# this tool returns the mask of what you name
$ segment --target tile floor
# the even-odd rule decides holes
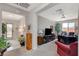
[[[33,50],[29,51],[24,48],[26,47],[21,47],[17,45],[20,45],[16,42],[15,44],[14,40],[12,43],[14,42],[14,44],[12,45],[13,49],[12,50],[8,49],[9,50],[5,52],[4,55],[5,56],[58,56],[57,51],[56,53],[56,48],[55,41],[50,42],[46,44],[44,44],[40,46],[35,50]],[[15,46],[16,46],[16,47],[15,48]]]
[[[8,41],[11,45],[11,47],[6,50],[8,51],[13,50],[21,47],[18,40],[8,40]]]

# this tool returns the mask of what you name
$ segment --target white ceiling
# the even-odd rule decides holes
[[[2,19],[7,20],[19,20],[24,19],[24,16],[12,13],[8,12],[2,11]]]
[[[2,12],[2,17],[5,21],[6,19],[9,20],[19,20],[23,18],[25,17],[23,16],[28,15],[27,12],[34,12],[38,11],[47,5],[46,3],[29,3],[30,6],[26,8],[23,7],[13,3],[11,4],[12,3],[8,4],[2,3],[4,4],[0,4],[0,8],[1,7],[3,11]],[[39,6],[39,7],[38,8],[38,6]],[[24,14],[25,14],[25,15],[24,15]]]
[[[62,4],[62,3],[59,4],[59,3],[28,3],[30,6],[28,8],[24,8],[25,7],[18,6],[13,4],[8,4],[8,5],[13,6],[19,9],[19,10],[15,10],[16,11],[16,13],[19,13],[22,14],[23,13],[24,14],[24,13],[26,14],[25,11],[34,12],[38,14],[38,16],[41,16],[47,18],[48,20],[51,20],[51,21],[63,21],[63,20],[68,20],[68,19],[77,19],[78,18],[78,8],[79,8],[79,4],[76,3],[64,3]],[[4,15],[4,18],[7,18],[7,17],[10,18],[11,17],[12,18],[12,17],[17,19],[19,19],[20,17],[23,17],[21,15],[17,15],[17,16],[11,16],[9,17],[9,14],[11,14],[11,13],[8,14],[9,13],[3,12]],[[60,15],[56,12],[56,10],[61,9],[64,11],[65,18],[62,18],[61,15]],[[20,12],[19,10],[24,10],[24,12]],[[16,17],[19,16],[19,18]],[[11,9],[10,7],[9,9]],[[14,15],[13,13],[12,15]],[[7,15],[6,17],[5,15]],[[14,8],[14,9],[16,9]],[[12,9],[13,10],[13,9]]]
[[[19,20],[23,18],[23,16],[28,15],[27,14],[27,12],[30,11],[34,12],[35,11],[39,10],[38,6],[41,7],[42,7],[42,5],[46,4],[44,3],[29,3],[30,6],[27,8],[22,7],[12,3],[13,4],[9,3],[11,4],[4,3],[2,4],[0,4],[0,8],[1,7],[3,11],[2,12],[2,18],[6,20],[6,19],[9,20]],[[24,14],[25,14],[26,15],[24,15]]]
[[[49,4],[50,3],[24,3],[26,6],[28,4],[30,6],[26,7],[28,6],[25,7],[23,4],[24,7],[21,6],[16,4],[16,3],[11,4],[13,3],[9,4],[10,5],[20,8],[27,11],[37,12],[38,11]],[[18,4],[19,4],[19,3],[18,2]],[[21,4],[21,3],[20,2],[20,4]]]
[[[79,6],[78,8],[79,4],[75,3],[59,3],[61,4],[57,3],[28,3],[30,6],[27,8],[25,9],[27,10],[31,12],[31,11],[34,12],[38,13],[38,15],[46,18],[49,20],[54,21],[62,21],[70,19],[77,19],[78,17],[78,10]],[[57,13],[56,10],[59,10],[57,9],[62,9],[64,13],[65,17],[66,18],[62,18],[62,16]],[[39,11],[40,11],[40,12],[39,13]]]
[[[32,11],[37,8],[43,5],[42,3],[29,3],[30,6],[27,8],[27,10]]]
[[[78,17],[78,12],[79,4],[69,3],[71,4],[64,3],[62,4],[55,5],[55,6],[44,11],[39,13],[38,15],[39,15],[53,21],[61,21],[71,19],[77,19]],[[66,18],[62,18],[61,15],[60,15],[55,11],[59,9],[63,9],[65,17]]]

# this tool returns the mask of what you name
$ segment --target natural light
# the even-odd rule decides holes
[[[62,26],[62,31],[71,32],[75,32],[75,23],[73,22],[69,23],[63,23]]]

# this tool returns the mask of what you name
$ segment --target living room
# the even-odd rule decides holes
[[[19,23],[23,21],[23,23],[22,23],[23,25],[22,26],[25,26],[20,28],[22,28],[16,31],[17,33],[14,33],[15,31],[12,32],[14,33],[13,35],[15,35],[15,36],[13,36],[13,40],[12,39],[8,39],[8,40],[11,40],[12,43],[11,44],[13,44],[14,46],[13,48],[16,48],[16,49],[12,49],[11,51],[10,48],[11,48],[11,45],[10,45],[10,47],[8,47],[6,51],[4,51],[4,53],[2,55],[4,55],[4,56],[10,56],[11,55],[11,56],[26,56],[29,55],[30,56],[31,55],[31,56],[41,56],[44,55],[44,56],[59,56],[60,54],[61,56],[78,56],[78,34],[79,34],[79,25],[78,24],[79,24],[78,16],[79,17],[78,15],[78,6],[79,6],[79,4],[73,3],[72,5],[71,3],[64,4],[64,3],[33,3],[31,4],[31,3],[26,3],[24,4],[23,2],[22,4],[18,3],[17,4],[0,4],[1,7],[1,9],[0,9],[0,15],[2,15],[2,12],[7,11],[7,12],[5,12],[6,14],[5,15],[9,15],[6,13],[9,12],[10,15],[13,15],[13,16],[8,16],[11,17],[11,19],[17,18],[16,17],[13,17],[15,13],[16,15],[19,15],[18,18],[20,18],[20,16],[23,16],[24,17],[24,21],[23,21],[23,18],[21,18],[22,19],[20,22],[19,21],[16,22],[11,20],[12,22],[15,22],[16,24],[19,24],[16,26],[16,28],[14,28],[14,30],[16,29],[18,29],[19,25],[21,25],[21,23]],[[0,23],[0,25],[2,25],[2,23],[1,22],[3,22],[2,20],[3,20],[2,17],[1,18],[2,20],[0,20],[1,21]],[[0,36],[2,36],[2,30],[0,29],[0,33],[1,33]],[[15,42],[13,43],[13,40],[15,41],[18,40],[18,42],[15,43]],[[19,48],[16,48],[16,46],[19,46],[20,45],[20,47]],[[23,33],[18,33],[19,30]],[[15,44],[19,42],[19,44],[18,45]],[[8,21],[6,20],[6,21],[4,20],[5,22],[4,23],[7,21],[8,24]],[[41,6],[38,8],[39,5]],[[63,51],[66,51],[66,52],[63,52]],[[24,8],[25,6],[26,8]],[[23,39],[22,41],[21,39]],[[8,52],[7,50],[9,50]],[[31,5],[29,6],[29,5]],[[3,15],[4,16],[4,14]],[[1,28],[1,26],[0,27]],[[16,35],[16,34],[18,34]],[[16,38],[16,37],[18,37]],[[63,47],[65,47],[63,48]],[[28,8],[27,8],[28,7]],[[13,18],[12,17],[13,17]],[[5,18],[6,19],[6,18]],[[10,20],[9,20],[10,21]],[[12,34],[11,34],[12,35]],[[3,35],[4,36],[4,35]],[[20,36],[20,37],[19,36]],[[15,39],[15,40],[14,40]],[[19,39],[19,40],[18,39]],[[65,50],[66,49],[66,50]]]

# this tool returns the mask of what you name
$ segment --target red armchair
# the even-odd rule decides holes
[[[64,44],[58,41],[55,42],[57,46],[57,53],[61,56],[78,56],[78,41],[76,41],[72,43],[69,45]]]

